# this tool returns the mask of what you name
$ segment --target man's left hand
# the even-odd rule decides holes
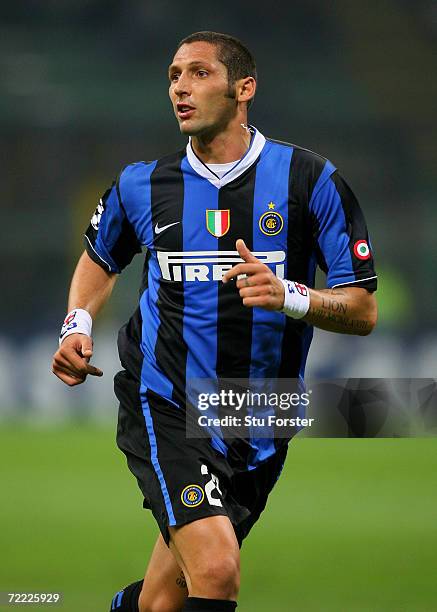
[[[281,310],[284,304],[285,293],[283,284],[273,273],[268,266],[259,261],[251,252],[247,247],[242,239],[237,239],[236,244],[237,251],[245,263],[240,263],[235,266],[224,274],[223,281],[225,283],[232,279],[241,275],[245,275],[245,278],[238,278],[236,284],[243,302],[243,305],[249,307],[260,307],[271,311]]]

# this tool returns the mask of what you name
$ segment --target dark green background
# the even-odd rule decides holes
[[[437,439],[392,439],[356,440],[296,439],[291,445],[286,465],[265,512],[242,548],[242,585],[239,608],[244,612],[341,612],[407,612],[429,612],[436,609],[437,585],[435,578],[437,542],[436,516],[437,498]],[[151,513],[142,510],[140,495],[133,478],[129,476],[122,456],[115,448],[113,431],[107,429],[70,427],[54,431],[7,429],[0,432],[2,496],[1,548],[2,554],[0,590],[59,590],[65,595],[61,609],[70,612],[106,612],[114,593],[127,584],[141,577],[157,533]]]

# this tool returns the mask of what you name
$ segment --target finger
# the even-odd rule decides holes
[[[255,263],[260,261],[251,253],[251,252],[245,244],[245,243],[242,239],[238,239],[236,242],[236,247],[238,252],[240,256],[245,262],[250,263]]]
[[[257,286],[240,288],[239,293],[241,298],[252,297],[267,295],[271,295],[272,291],[271,287],[267,285],[259,285]]]
[[[56,374],[58,371],[62,372],[71,377],[83,381],[87,377],[87,372],[83,369],[79,371],[72,367],[71,364],[63,360],[58,359],[54,360],[52,369]]]
[[[52,369],[54,373],[62,372],[67,375],[76,379],[84,380],[86,377],[86,372],[79,372],[71,368],[71,365],[67,363],[58,361],[54,361],[52,365]]]
[[[64,374],[64,375],[58,377],[69,386],[71,387],[76,386],[82,384],[87,379],[77,379]]]
[[[56,360],[53,366],[53,370],[55,374],[59,371],[70,377],[83,382],[87,375],[97,376],[99,377],[103,376],[103,372],[99,369],[83,361],[84,365],[79,371],[71,367],[71,365],[64,361]]]
[[[56,356],[55,361],[72,372],[79,376],[86,375],[87,369],[88,364],[86,358],[82,357],[78,352],[79,348],[75,347],[68,346],[64,347],[61,345],[59,352]]]
[[[264,270],[265,265],[258,261],[254,263],[242,263],[238,264],[226,272],[221,280],[225,283],[229,280],[241,274],[246,274],[246,275],[259,273]]]
[[[59,350],[53,357],[53,364],[71,370],[77,370],[77,367],[82,367],[83,362],[83,358],[78,357],[80,361],[76,362],[76,357],[77,355],[75,350],[71,356],[70,352],[64,351]],[[74,360],[74,365],[72,362],[72,355]]]
[[[260,272],[256,274],[250,275],[250,277],[236,280],[236,285],[238,289],[250,286],[267,285],[271,286],[271,282],[272,274],[268,271],[266,272]]]
[[[80,377],[89,374],[96,376],[103,376],[103,372],[98,368],[89,364],[88,361],[88,357],[82,357],[77,352],[78,349],[68,345],[64,348],[61,344],[61,348],[56,355],[54,361],[68,370],[75,375]]]
[[[103,371],[100,369],[96,367],[89,364],[87,364],[87,373],[91,375],[92,376],[102,377],[103,375]]]
[[[92,357],[93,351],[93,347],[92,338],[86,335],[81,335],[80,340],[80,344],[81,346],[80,351],[83,357],[90,358]]]
[[[103,376],[103,371],[100,369],[88,363],[87,359],[85,358],[83,360],[84,366],[81,371],[85,373],[85,375],[97,376],[99,377]]]
[[[73,375],[70,371],[66,371],[63,367],[57,367],[53,366],[52,372],[63,382],[70,386],[74,386],[83,383],[86,377],[78,377]]]
[[[271,295],[262,295],[254,297],[245,297],[242,301],[244,306],[249,307],[260,307],[269,310],[274,310],[275,308]]]

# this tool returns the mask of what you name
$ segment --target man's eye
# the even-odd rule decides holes
[[[198,76],[202,78],[208,76],[208,72],[205,70],[199,70],[197,73]]]
[[[175,73],[170,76],[170,81],[173,82],[177,82],[178,78],[179,78],[179,74]]]

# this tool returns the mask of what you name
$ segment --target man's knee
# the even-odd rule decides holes
[[[204,518],[171,530],[171,545],[174,549],[174,553],[185,573],[189,590],[189,596],[193,597],[235,600],[238,594],[240,578],[240,554],[238,544],[233,527],[228,517],[219,515]]]
[[[220,599],[236,599],[238,595],[240,584],[240,578],[239,555],[223,553],[219,555],[208,557],[207,555],[203,561],[191,570],[190,577],[193,592],[200,592],[207,593],[209,597]]]

